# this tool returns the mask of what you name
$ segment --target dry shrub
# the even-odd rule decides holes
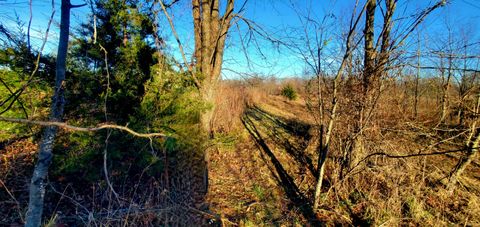
[[[255,78],[243,81],[237,80],[223,81],[218,88],[218,94],[216,98],[215,109],[213,118],[214,132],[219,133],[227,134],[232,132],[236,132],[243,129],[243,126],[241,122],[241,118],[244,113],[247,106],[252,106],[256,104],[265,102],[270,97],[268,95],[279,94],[281,86],[275,79],[270,79]]]
[[[220,85],[218,89],[218,93],[216,98],[215,109],[213,118],[214,132],[217,133],[228,133],[236,131],[241,129],[242,125],[240,120],[245,108],[246,104],[246,91],[245,86],[238,81],[223,81]]]
[[[247,88],[247,104],[248,106],[252,106],[259,103],[265,102],[268,98],[268,93],[260,87],[251,87]]]
[[[478,172],[478,167],[471,167],[461,183],[474,182],[464,185],[467,189],[459,187],[452,193],[448,192],[440,181],[452,168],[458,159],[446,156],[435,156],[400,158],[389,158],[382,155],[376,155],[364,160],[369,154],[382,153],[393,155],[402,155],[417,154],[421,150],[426,153],[455,149],[463,142],[462,138],[452,140],[447,144],[425,150],[421,149],[453,135],[432,130],[438,119],[439,101],[436,91],[438,84],[434,81],[422,80],[419,85],[418,116],[414,116],[412,84],[393,79],[384,81],[381,94],[366,127],[362,132],[362,149],[350,149],[354,141],[353,128],[358,122],[358,95],[361,91],[358,85],[351,81],[340,89],[338,116],[333,133],[333,139],[327,163],[321,207],[316,216],[328,225],[340,225],[429,226],[458,224],[479,225],[480,219],[476,217],[479,211],[478,181],[471,177],[472,173]],[[312,125],[313,120],[308,120],[308,111],[306,105],[316,105],[319,98],[313,85],[310,91],[305,88],[306,81],[298,80],[284,80],[280,81],[255,78],[249,81],[223,84],[222,93],[219,97],[219,108],[223,108],[222,116],[226,126],[236,121],[226,119],[245,114],[245,110],[236,109],[231,107],[242,99],[244,108],[256,105],[272,116],[306,122]],[[305,165],[298,164],[281,145],[300,141],[292,137],[281,138],[283,134],[271,128],[278,122],[271,122],[257,114],[252,119],[268,145],[285,170],[309,201],[313,201],[314,179],[305,178]],[[291,102],[279,96],[281,87],[289,82],[300,92],[300,100],[310,98],[304,102]],[[319,136],[312,133],[310,149],[301,149],[301,154],[311,156],[312,163],[316,163],[317,155],[309,151],[315,151],[315,142]],[[353,152],[350,166],[343,172],[344,178],[339,177],[342,166],[342,155],[345,151]],[[332,88],[328,82],[322,89],[326,113],[331,108],[330,93]],[[241,194],[234,199],[227,195],[222,207],[234,206],[248,196]],[[249,176],[242,185],[252,185],[261,181],[259,176]],[[236,158],[226,159],[222,157],[219,162],[232,164]],[[228,212],[233,216],[249,212],[244,210]],[[238,169],[244,169],[245,162],[240,162]],[[275,211],[288,216],[278,207]],[[268,165],[268,160],[261,159],[261,163]],[[239,185],[235,176],[233,185]],[[221,186],[227,188],[232,185],[225,184]],[[276,189],[283,190],[280,183]],[[259,199],[256,193],[253,198]],[[239,149],[238,155],[244,150]],[[477,187],[472,186],[477,181]],[[327,117],[324,123],[329,122]],[[259,218],[263,221],[269,219]]]
[[[455,150],[462,146],[464,138],[460,137],[426,149],[430,145],[457,134],[456,128],[449,132],[434,131],[441,109],[440,101],[434,89],[439,85],[430,81],[420,81],[417,107],[418,117],[414,116],[414,97],[411,86],[400,81],[384,81],[381,95],[376,104],[373,114],[361,135],[361,149],[350,149],[355,140],[352,136],[352,129],[358,122],[358,114],[356,96],[361,90],[356,90],[355,84],[347,84],[340,93],[339,109],[327,166],[326,181],[331,181],[332,186],[326,188],[321,214],[331,212],[347,218],[350,225],[417,226],[441,226],[458,224],[476,226],[480,223],[478,203],[480,196],[478,188],[478,166],[472,165],[463,177],[461,186],[450,192],[446,189],[443,181],[456,163],[461,154],[426,156],[402,158],[390,158],[383,155],[375,155],[367,159],[363,158],[375,153],[381,153],[398,156],[442,151]],[[341,161],[344,151],[351,152],[351,165],[345,169],[356,167],[340,178]],[[323,220],[329,225],[339,224],[339,217],[329,218],[325,216]],[[454,119],[446,119],[450,125],[456,123]],[[329,104],[327,99],[327,110]]]

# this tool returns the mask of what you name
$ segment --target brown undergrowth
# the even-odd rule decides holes
[[[446,189],[446,178],[461,156],[461,152],[423,156],[433,152],[454,151],[461,148],[466,134],[464,128],[453,125],[437,125],[435,115],[438,111],[435,100],[424,97],[419,100],[419,114],[415,120],[407,99],[403,100],[400,91],[391,87],[387,92],[392,96],[382,96],[371,124],[365,132],[364,151],[356,154],[350,167],[339,178],[340,160],[351,121],[347,107],[343,106],[334,133],[331,150],[328,154],[319,210],[312,209],[317,172],[317,148],[319,139],[314,120],[308,111],[304,92],[299,91],[299,99],[289,100],[279,95],[282,82],[269,82],[265,85],[234,82],[223,83],[215,115],[216,137],[208,150],[208,176],[205,170],[204,154],[187,151],[172,155],[160,150],[156,151],[157,162],[167,163],[168,168],[155,169],[149,164],[143,169],[129,170],[124,177],[118,169],[112,168],[110,174],[118,199],[103,180],[92,184],[83,184],[80,177],[51,175],[47,192],[46,217],[48,222],[76,226],[128,225],[149,226],[163,225],[184,226],[200,225],[251,226],[317,226],[321,225],[362,226],[446,226],[455,225],[480,226],[480,168],[478,157],[466,170],[459,180],[460,184],[452,191]],[[21,224],[28,198],[28,185],[37,148],[34,140],[24,138],[1,143],[0,181],[0,225]],[[135,159],[116,162],[113,156],[112,164],[128,167]],[[143,141],[140,152],[152,150],[149,141]],[[61,140],[60,144],[68,152],[66,140]],[[97,174],[103,175],[100,167]]]
[[[317,143],[318,138],[312,118],[301,96],[297,101],[290,101],[276,94],[263,92],[261,87],[244,89],[247,104],[241,118],[244,129],[238,142],[234,148],[219,148],[210,155],[210,187],[208,197],[212,211],[221,214],[240,226],[277,225],[335,225],[416,226],[479,225],[480,177],[480,167],[477,163],[469,166],[460,180],[461,184],[452,191],[446,189],[446,178],[463,153],[457,152],[440,155],[418,155],[437,152],[461,150],[465,131],[448,126],[436,128],[434,118],[437,108],[434,100],[424,97],[418,101],[419,116],[416,120],[411,114],[410,100],[398,98],[401,94],[391,87],[387,92],[398,96],[382,96],[372,123],[365,132],[365,153],[358,153],[343,178],[339,178],[340,158],[344,144],[343,130],[348,131],[349,117],[343,114],[337,124],[332,148],[328,156],[320,209],[312,211],[313,196],[317,173]],[[418,156],[402,157],[413,154]]]

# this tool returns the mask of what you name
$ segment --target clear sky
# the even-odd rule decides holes
[[[354,7],[356,0],[249,0],[242,16],[254,22],[274,40],[279,40],[291,45],[299,47],[304,44],[306,15],[319,22],[328,15],[328,22],[324,28],[331,47],[330,54],[335,54],[339,47],[334,44],[339,37]],[[240,74],[249,74],[256,73],[264,75],[274,75],[278,77],[300,76],[306,67],[299,53],[269,40],[257,34],[250,36],[245,22],[239,21],[237,26],[232,26],[225,54],[224,75],[228,78],[236,77]],[[448,5],[432,13],[420,27],[427,38],[433,41],[444,35],[448,24],[454,31],[464,30],[472,42],[479,41],[480,7],[480,0],[451,0]],[[191,0],[182,0],[170,12],[175,20],[175,24],[188,55],[192,54],[193,40],[193,32],[190,8]],[[30,16],[29,7],[29,0],[0,0],[0,23],[7,27],[16,27],[16,17],[24,22],[23,26],[25,30]],[[32,0],[32,45],[38,48],[41,44],[44,37],[48,19],[52,12],[51,0]],[[396,18],[398,27],[411,21],[405,17],[416,13],[437,1],[434,0],[399,0],[397,4]],[[58,27],[60,11],[60,0],[55,0],[55,19],[50,32],[45,52],[50,53],[55,53],[58,39]],[[88,21],[89,7],[72,10],[72,27],[83,21]],[[166,22],[161,33],[168,39],[169,50],[173,55],[179,57],[178,48],[171,34],[170,29]],[[237,9],[243,4],[243,0],[235,0]],[[72,4],[83,4],[84,0],[72,0]],[[312,31],[310,26],[308,34],[313,35]],[[243,37],[243,46],[239,37]]]

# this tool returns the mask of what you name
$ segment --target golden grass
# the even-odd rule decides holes
[[[471,226],[480,225],[479,206],[480,194],[479,167],[472,165],[460,179],[461,183],[453,192],[446,190],[443,180],[456,163],[460,155],[439,155],[392,159],[381,155],[372,157],[358,164],[356,168],[343,179],[338,179],[339,159],[345,147],[353,122],[351,108],[348,103],[348,91],[342,91],[340,116],[335,126],[334,139],[327,162],[326,182],[323,191],[321,209],[316,212],[317,218],[327,225],[424,226],[464,225]],[[220,213],[224,212],[243,226],[276,224],[293,225],[298,221],[303,225],[308,223],[302,213],[293,206],[288,211],[281,208],[291,206],[292,200],[286,195],[282,184],[277,181],[278,172],[259,147],[244,148],[245,144],[254,143],[247,140],[237,144],[237,150],[226,152],[227,156],[217,155],[212,156],[222,165],[211,170],[216,173],[211,179],[215,181],[230,174],[223,165],[231,165],[239,169],[257,174],[239,174],[217,184],[213,198],[218,202],[211,208]],[[438,145],[427,147],[452,136],[456,133],[431,130],[438,120],[440,108],[439,100],[427,94],[420,95],[418,102],[418,115],[416,119],[413,113],[413,99],[411,94],[405,94],[403,86],[387,86],[378,102],[371,122],[364,133],[364,151],[355,153],[352,166],[368,155],[377,152],[382,152],[394,155],[406,155],[421,152],[426,153],[457,149],[462,145],[464,136],[459,136]],[[267,88],[275,85],[258,83],[254,86],[245,86],[243,91],[247,100],[246,111],[253,106],[257,106],[269,114],[279,117],[281,122],[292,121],[313,125],[313,118],[307,111],[305,99],[306,94],[302,91],[299,100],[289,101]],[[286,172],[291,176],[303,195],[312,201],[315,176],[304,170],[306,167],[290,156],[280,140],[276,140],[275,136],[283,136],[288,143],[298,142],[297,135],[289,135],[282,131],[277,131],[262,118],[257,116],[252,118],[255,126]],[[228,193],[232,184],[241,185],[251,188],[260,182],[271,195],[283,195],[283,198],[273,196],[268,200],[261,200],[252,189],[242,191],[237,197]],[[315,152],[318,135],[314,130],[308,130],[310,138],[302,152],[316,165],[317,157]],[[278,219],[276,215],[270,217],[254,213],[260,211],[250,207],[250,203],[258,205],[264,211],[276,206],[279,207],[270,212],[283,214],[283,218]],[[237,159],[248,154],[250,159]],[[453,124],[457,121],[452,116],[449,121]],[[224,194],[216,194],[221,190]]]

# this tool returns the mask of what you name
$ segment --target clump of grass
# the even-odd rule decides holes
[[[265,199],[265,192],[264,188],[259,185],[255,184],[253,187],[253,190],[258,199],[261,201]]]

